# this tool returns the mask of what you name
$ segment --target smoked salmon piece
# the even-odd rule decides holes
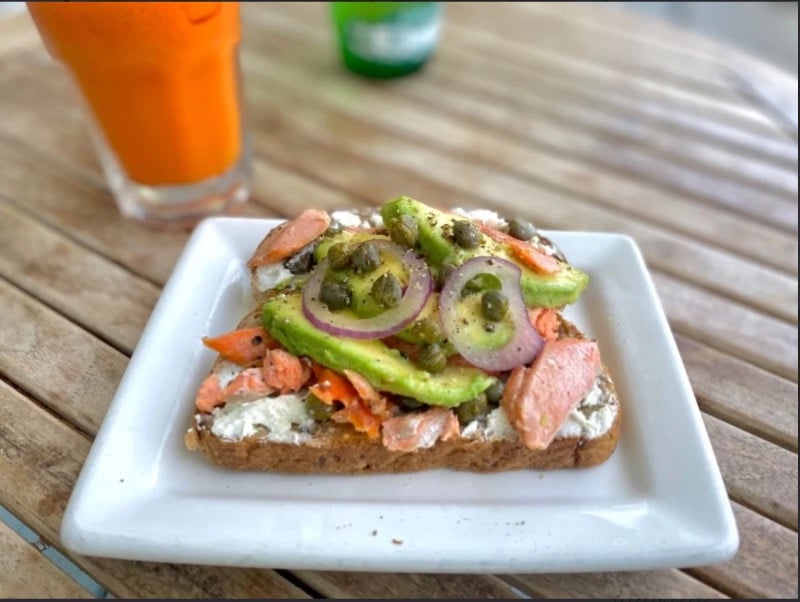
[[[216,374],[211,374],[204,379],[199,388],[196,396],[195,405],[200,412],[211,413],[213,408],[221,404],[223,400],[223,391],[220,385],[219,380]]]
[[[248,263],[248,268],[253,269],[259,266],[276,263],[298,252],[325,232],[329,227],[331,220],[327,212],[314,209],[307,209],[297,217],[276,227],[262,240]]]
[[[527,267],[537,273],[546,275],[555,274],[560,270],[560,264],[558,260],[551,256],[541,251],[528,241],[522,241],[496,229],[481,223],[477,224],[481,231],[495,241],[508,246],[516,258]]]
[[[396,406],[379,393],[360,373],[345,369],[343,372],[360,397],[366,404],[372,413],[378,417],[384,419],[391,417],[394,413]]]
[[[263,327],[255,327],[236,330],[214,337],[203,337],[202,341],[208,347],[219,353],[224,358],[240,365],[247,365],[262,359],[268,347],[273,347],[276,343]]]
[[[266,351],[263,364],[264,383],[283,394],[299,391],[311,377],[311,370],[309,365],[296,356],[282,349],[272,349]]]
[[[458,419],[452,411],[441,407],[435,407],[425,411],[391,418],[383,422],[383,445],[390,451],[412,452],[418,449],[430,448],[440,439],[445,441],[460,434]]]
[[[501,404],[515,430],[519,433],[524,445],[530,449],[547,449],[569,413],[588,393],[601,369],[600,354],[596,342],[576,339],[562,339],[555,341],[546,341],[540,354],[529,367],[519,366],[513,369],[504,389]]]
[[[226,399],[231,397],[249,395],[255,394],[260,395],[268,395],[276,390],[267,384],[264,379],[263,369],[255,368],[247,368],[234,378],[223,391],[223,398]]]
[[[370,438],[375,439],[380,435],[381,418],[372,412],[366,400],[362,400],[356,387],[346,378],[320,364],[314,363],[312,369],[318,382],[309,388],[310,392],[325,403],[332,404],[337,401],[343,404],[343,408],[332,414],[331,419],[341,423],[350,423],[358,431],[366,433]],[[377,394],[362,376],[360,380],[356,379],[363,391],[370,396]],[[371,390],[365,389],[364,384]]]
[[[560,322],[557,310],[552,308],[528,308],[528,314],[529,320],[540,335],[546,340],[554,340],[558,337],[558,333],[560,326]]]

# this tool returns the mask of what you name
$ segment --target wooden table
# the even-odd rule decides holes
[[[578,5],[448,5],[441,49],[423,74],[393,82],[373,83],[348,75],[337,64],[326,7],[312,4],[248,6],[244,11],[243,65],[255,148],[255,191],[246,215],[287,217],[310,205],[329,209],[377,204],[402,192],[433,203],[483,207],[528,215],[539,227],[624,232],[635,238],[645,255],[686,366],[729,492],[741,535],[740,551],[732,561],[717,566],[633,573],[497,576],[374,574],[216,568],[72,557],[73,561],[116,596],[147,597],[796,597],[798,593],[797,427],[798,207],[797,82],[740,53],[662,24],[607,9]],[[107,190],[76,106],[68,100],[63,72],[46,55],[25,14],[0,20],[0,493],[0,503],[54,548],[67,498],[136,342],[189,234],[154,232],[120,218]],[[0,595],[77,596],[83,591],[10,529],[0,523]]]

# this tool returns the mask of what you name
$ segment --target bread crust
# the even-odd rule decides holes
[[[299,445],[272,442],[255,436],[238,441],[228,441],[217,438],[208,429],[191,429],[186,436],[187,448],[203,452],[213,463],[226,468],[240,470],[282,472],[300,474],[349,474],[410,472],[441,468],[478,472],[496,472],[520,469],[548,469],[588,467],[602,463],[611,455],[616,447],[621,426],[621,412],[618,411],[612,427],[603,435],[594,439],[574,437],[556,439],[546,450],[530,450],[518,440],[481,441],[462,438],[437,442],[433,447],[412,452],[396,452],[387,450],[378,439],[371,439],[349,426],[329,423],[308,443]]]

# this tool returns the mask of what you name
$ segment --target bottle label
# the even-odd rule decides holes
[[[350,50],[363,59],[377,62],[398,64],[423,60],[435,49],[439,36],[441,21],[439,17],[440,10],[438,6],[430,5],[403,9],[379,22],[373,22],[355,19],[349,21],[346,26],[346,34]]]

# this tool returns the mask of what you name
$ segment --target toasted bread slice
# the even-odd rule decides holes
[[[214,415],[197,414],[193,425],[185,435],[187,449],[200,451],[216,464],[230,469],[295,473],[331,473],[344,474],[409,472],[440,468],[481,472],[495,472],[516,469],[551,469],[594,466],[608,459],[616,447],[621,425],[621,410],[612,379],[604,368],[596,384],[599,392],[591,406],[576,408],[586,418],[595,412],[604,411],[604,420],[597,428],[569,430],[566,435],[561,434],[544,450],[527,449],[513,432],[498,437],[487,430],[484,422],[462,428],[460,436],[444,441],[439,441],[431,447],[410,452],[389,451],[379,439],[371,439],[348,424],[317,423],[301,443],[272,442],[264,432],[237,440],[225,440],[212,433]],[[559,337],[585,338],[573,324],[562,318]],[[254,311],[243,319],[239,328],[260,324],[260,311]],[[218,361],[213,370],[224,369],[224,362]]]

